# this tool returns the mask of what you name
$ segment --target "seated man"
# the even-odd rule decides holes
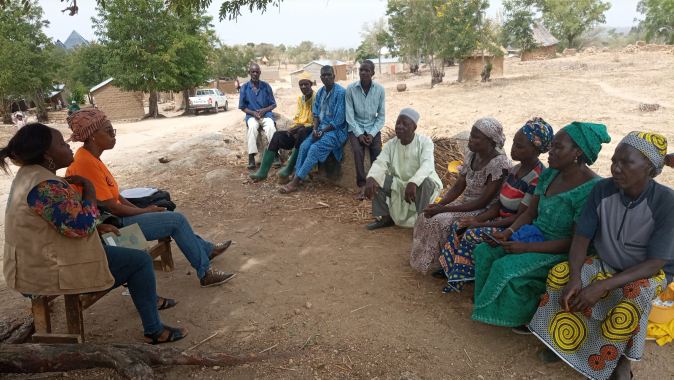
[[[370,154],[370,163],[372,164],[381,152],[382,148],[380,131],[384,125],[385,119],[385,91],[383,86],[372,81],[375,67],[373,61],[365,60],[359,68],[360,81],[352,83],[347,87],[345,100],[346,104],[346,119],[348,126],[349,141],[353,151],[357,177],[357,185],[361,189],[356,199],[363,200],[366,180],[366,175],[364,167],[364,159],[365,147],[369,148]]]
[[[278,174],[281,179],[286,178],[293,172],[297,158],[300,146],[305,139],[312,134],[313,120],[313,109],[315,98],[315,94],[312,88],[311,74],[305,71],[299,75],[299,86],[302,93],[298,98],[298,105],[294,121],[289,130],[285,131],[276,131],[273,136],[269,144],[268,149],[264,152],[260,168],[258,172],[249,174],[252,179],[259,180],[266,179],[274,157],[279,155],[279,149],[292,149],[291,155],[285,168],[281,170]],[[276,162],[274,167],[281,167],[280,161],[277,166]]]
[[[381,153],[370,169],[365,186],[365,197],[372,200],[372,215],[380,218],[365,227],[370,230],[398,225],[406,227],[413,227],[417,217],[433,200],[437,198],[443,186],[439,177],[435,170],[433,141],[429,138],[415,133],[419,116],[418,112],[410,108],[405,108],[400,112],[395,127],[396,136],[386,143]]]
[[[271,86],[266,82],[259,80],[261,72],[259,64],[253,63],[249,68],[250,81],[245,83],[241,86],[240,93],[239,107],[246,115],[246,123],[248,128],[247,135],[249,158],[248,170],[255,170],[255,160],[254,158],[258,151],[256,140],[257,140],[258,129],[262,127],[268,140],[271,141],[273,133],[276,131],[275,122],[271,111],[277,107]],[[277,153],[274,161],[280,162],[280,158]]]
[[[70,105],[67,115],[68,114],[69,117],[73,112],[80,110],[80,108],[75,100],[74,99],[71,103],[71,107]]]
[[[347,138],[347,125],[345,119],[345,89],[334,82],[335,76],[333,67],[326,65],[321,68],[321,77],[324,87],[318,90],[313,109],[314,120],[312,138],[308,138],[301,144],[297,160],[297,168],[294,179],[279,190],[282,194],[298,191],[301,180],[305,178],[318,162],[324,162],[331,152],[339,162],[342,156],[342,148]]]

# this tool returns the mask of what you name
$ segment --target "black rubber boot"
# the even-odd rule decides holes
[[[248,170],[254,170],[256,169],[255,158],[256,153],[251,153],[253,154],[249,154],[249,163],[247,167]]]
[[[274,160],[273,165],[275,169],[281,168],[282,164],[280,159],[280,155],[277,151],[274,155]]]

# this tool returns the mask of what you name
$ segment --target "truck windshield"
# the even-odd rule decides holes
[[[211,95],[213,92],[213,90],[197,90],[196,92],[196,96]]]

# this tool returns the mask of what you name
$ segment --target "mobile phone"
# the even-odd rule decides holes
[[[456,230],[456,234],[460,236],[461,235],[462,235],[467,231],[467,227],[461,227]]]
[[[486,233],[485,234],[485,235],[498,245],[500,246],[501,244],[502,243],[490,234]]]

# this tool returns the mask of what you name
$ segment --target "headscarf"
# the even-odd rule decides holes
[[[415,110],[411,108],[406,108],[402,109],[399,115],[400,116],[406,116],[410,118],[415,124],[417,124],[420,117],[420,114]]]
[[[304,80],[308,80],[311,81],[311,74],[305,70],[298,75],[298,81]]]
[[[561,129],[567,132],[574,141],[583,151],[587,159],[587,165],[593,164],[597,159],[603,143],[607,143],[611,141],[605,125],[599,124],[576,122],[574,122]]]
[[[651,176],[654,177],[660,174],[665,164],[665,158],[667,155],[667,140],[664,136],[657,134],[639,131],[630,133],[622,139],[621,143],[629,145],[641,151],[653,164],[655,168],[655,174]]]
[[[503,148],[506,138],[503,131],[503,128],[500,122],[494,118],[490,117],[485,117],[476,121],[473,126],[479,129],[483,133],[493,140],[496,144],[497,148]]]
[[[76,142],[84,142],[96,132],[100,126],[108,120],[104,112],[95,108],[93,109],[86,109],[73,112],[70,116],[67,117],[67,122],[70,128],[73,132],[67,142],[75,141]]]
[[[540,117],[535,117],[527,122],[520,130],[525,134],[525,136],[531,140],[533,144],[539,148],[541,153],[546,153],[550,150],[553,138],[554,138],[554,132],[552,127]]]

